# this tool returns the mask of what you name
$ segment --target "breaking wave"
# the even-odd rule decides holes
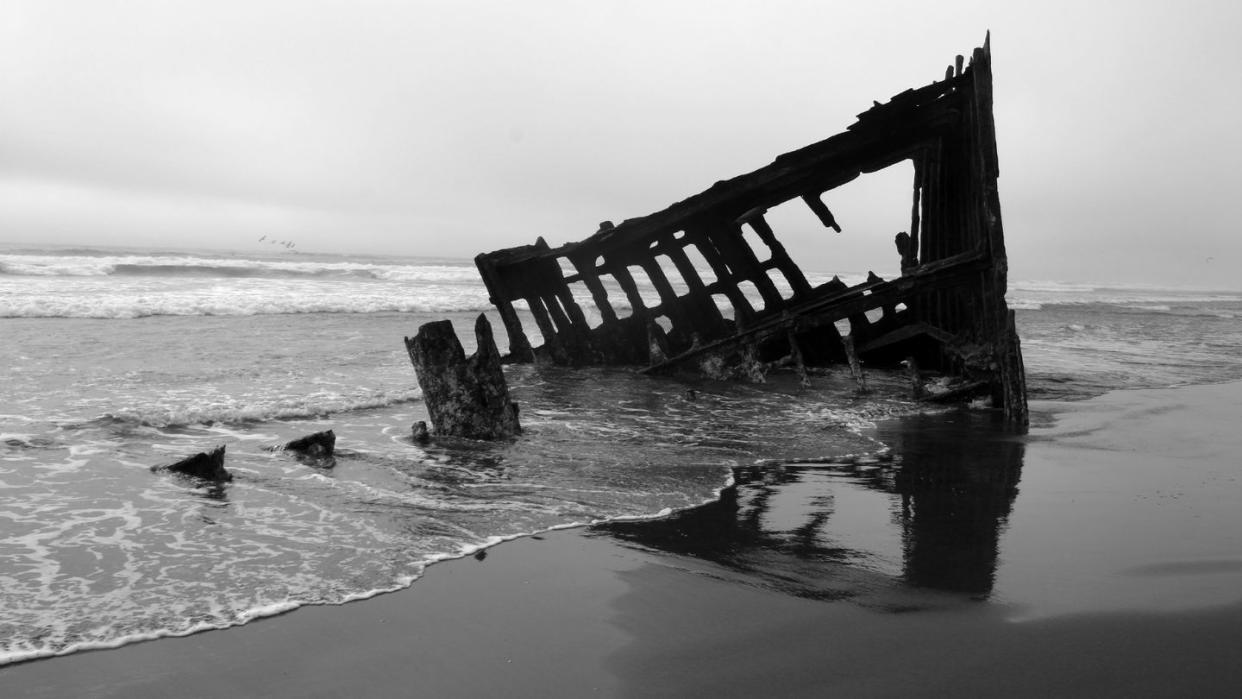
[[[323,392],[305,396],[268,399],[240,400],[228,399],[212,401],[200,398],[182,403],[172,403],[127,410],[114,411],[86,424],[90,426],[114,425],[171,428],[200,424],[244,425],[261,422],[323,418],[348,412],[383,408],[420,401],[423,395],[418,388],[404,391],[378,391],[369,395],[351,396],[333,392]]]
[[[248,259],[244,258],[208,258],[192,256],[136,255],[11,255],[0,255],[0,275],[46,277],[166,276],[244,278],[254,277],[323,279],[334,277],[390,281],[447,282],[473,281],[478,277],[474,267],[468,263],[454,264],[390,264],[344,261]]]
[[[487,293],[472,263],[437,260],[396,259],[386,260],[232,258],[179,255],[0,254],[0,318],[70,318],[129,319],[156,316],[240,316],[321,313],[445,313],[483,311],[490,309]]]
[[[1011,281],[1006,299],[1011,308],[1022,310],[1037,310],[1050,305],[1080,306],[1085,305],[1107,305],[1133,308],[1137,310],[1157,312],[1178,312],[1189,306],[1201,306],[1205,304],[1230,304],[1242,301],[1242,293],[1236,291],[1203,289],[1100,285],[1033,281]]]
[[[440,293],[406,297],[398,294],[366,293],[345,289],[314,295],[303,295],[274,292],[270,294],[218,295],[209,293],[72,295],[59,297],[0,298],[0,318],[65,318],[130,319],[157,316],[241,316],[326,313],[444,313],[485,311],[490,309],[485,293],[456,289]]]

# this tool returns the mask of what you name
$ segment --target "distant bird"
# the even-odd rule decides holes
[[[259,240],[258,242],[262,242],[266,237],[266,235],[263,235]]]

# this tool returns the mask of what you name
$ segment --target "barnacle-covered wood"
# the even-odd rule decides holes
[[[475,330],[478,350],[467,359],[450,321],[446,320],[423,324],[414,338],[405,338],[406,347],[415,370],[432,423],[431,434],[476,439],[501,439],[521,433],[517,405],[510,400],[498,350],[494,341],[490,324],[481,313],[476,322]]]
[[[234,476],[224,467],[224,460],[226,448],[223,444],[208,452],[201,452],[168,465],[152,467],[152,471],[167,471],[187,476],[217,483],[232,481]]]
[[[283,449],[314,457],[332,457],[334,452],[336,437],[333,430],[327,430],[308,435],[291,441],[285,444]]]
[[[784,155],[759,170],[724,181],[654,214],[616,224],[605,222],[593,236],[553,248],[543,241],[479,255],[475,261],[509,336],[510,360],[578,364],[642,364],[646,372],[691,370],[762,381],[764,367],[797,356],[799,367],[845,362],[844,331],[864,364],[894,366],[911,357],[921,370],[959,377],[963,385],[984,383],[996,406],[1013,422],[1026,424],[1027,412],[1023,364],[1013,317],[1005,302],[1007,267],[997,185],[999,172],[993,119],[990,41],[950,68],[943,79],[902,93],[863,112],[845,132]],[[850,287],[836,279],[813,287],[789,255],[765,215],[770,208],[797,198],[828,228],[825,249],[836,234],[850,235],[849,221],[838,221],[831,209],[833,188],[905,160],[913,164],[910,230],[895,233],[897,278],[886,280],[872,274],[866,282]],[[831,258],[811,261],[817,269],[831,268]],[[532,345],[530,332],[537,331],[541,343]]]

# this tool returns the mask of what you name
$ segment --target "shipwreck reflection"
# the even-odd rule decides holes
[[[975,422],[986,422],[987,416],[959,414],[952,417],[920,416],[907,421],[901,428],[889,431],[881,437],[903,456],[903,464],[894,482],[902,500],[902,518],[904,550],[904,579],[911,584],[945,590],[986,594],[992,589],[999,553],[999,538],[1016,499],[1025,444],[1004,430],[976,429]]]
[[[946,414],[913,416],[888,423],[876,430],[876,437],[891,449],[874,455],[823,463],[763,465],[736,469],[734,486],[724,492],[718,502],[657,521],[607,523],[594,531],[640,546],[713,562],[748,581],[800,596],[827,599],[858,598],[904,610],[901,596],[918,588],[985,598],[991,593],[999,555],[999,541],[1018,491],[1025,444],[991,414],[960,410]]]

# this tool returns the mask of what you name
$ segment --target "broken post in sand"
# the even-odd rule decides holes
[[[288,442],[283,448],[287,451],[291,451],[312,457],[333,457],[336,438],[333,430],[327,430],[308,435]]]
[[[449,320],[423,324],[414,338],[405,337],[405,344],[416,373],[432,423],[431,435],[464,437],[474,439],[501,439],[521,433],[517,405],[510,400],[500,361],[500,354],[493,338],[490,324],[481,313],[476,321],[475,330],[478,349],[474,355],[467,358]]]
[[[846,353],[851,374],[858,386],[857,390],[859,394],[865,394],[869,392],[861,365],[857,355],[854,339],[852,333],[843,337],[843,346]]]
[[[202,452],[168,465],[152,467],[151,471],[166,471],[214,482],[225,482],[233,480],[233,476],[224,466],[225,446],[221,445],[210,452]]]

